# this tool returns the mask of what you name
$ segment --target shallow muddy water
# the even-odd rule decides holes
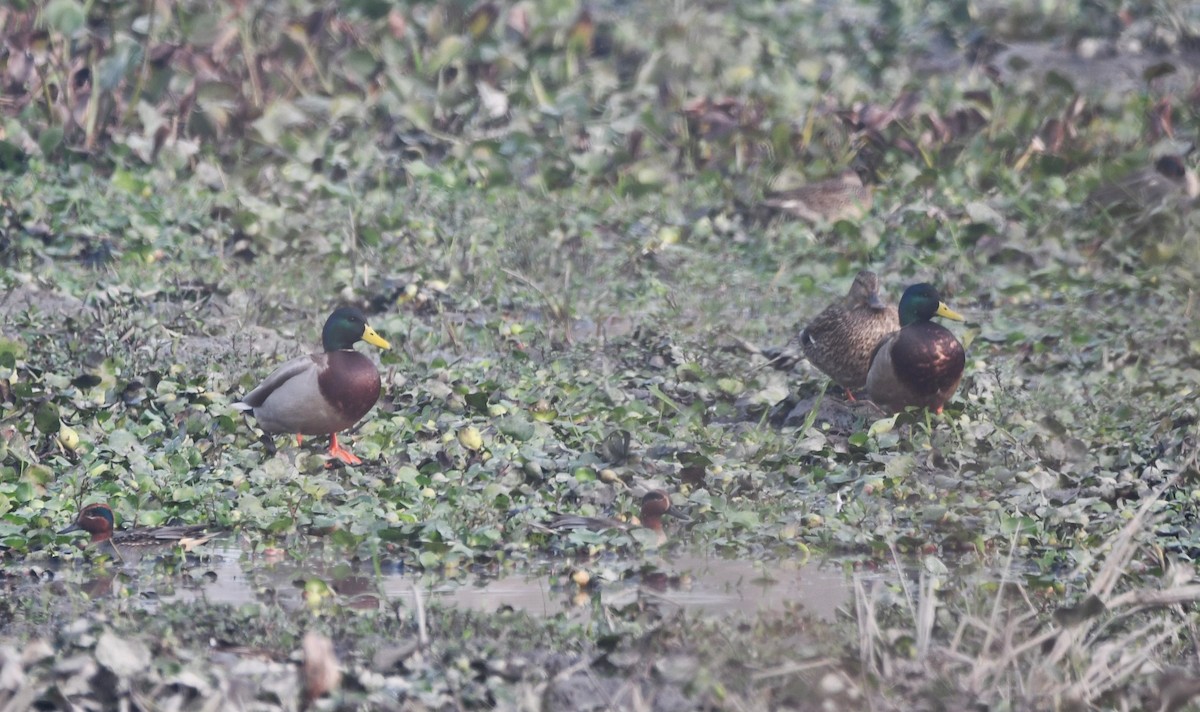
[[[661,561],[651,572],[625,578],[602,562],[587,566],[592,583],[583,589],[572,580],[563,562],[548,562],[542,567],[490,577],[445,578],[390,566],[376,573],[370,565],[352,566],[247,557],[237,545],[209,548],[205,559],[179,576],[165,576],[146,567],[109,570],[97,576],[87,571],[61,571],[58,577],[65,587],[77,586],[92,596],[110,595],[117,582],[150,608],[170,602],[204,601],[219,604],[271,603],[289,608],[304,606],[306,596],[334,593],[343,606],[368,609],[386,605],[414,606],[418,589],[423,600],[485,612],[510,609],[538,617],[587,612],[596,604],[624,606],[642,599],[707,615],[744,614],[790,610],[829,620],[851,605],[852,578],[836,563],[773,561],[771,571],[754,562],[684,555]]]

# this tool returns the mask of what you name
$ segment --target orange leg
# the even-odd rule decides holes
[[[328,451],[328,455],[339,460],[348,465],[357,465],[362,463],[362,460],[341,446],[338,442],[336,433],[331,435],[331,444]],[[325,466],[331,467],[334,463],[328,462]]]
[[[296,434],[296,438],[297,446],[301,446],[302,444],[302,434]]]
[[[856,398],[848,387],[844,390],[846,391],[846,395],[849,401],[852,402],[856,402]]]

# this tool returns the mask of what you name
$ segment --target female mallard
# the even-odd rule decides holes
[[[328,454],[347,464],[361,464],[360,459],[338,444],[337,433],[354,425],[371,409],[379,398],[381,383],[379,372],[371,360],[352,348],[360,339],[386,350],[391,345],[367,324],[365,316],[358,308],[344,307],[333,312],[325,323],[322,334],[324,352],[296,358],[284,363],[233,407],[251,412],[264,432],[297,434],[298,443],[302,435],[330,435],[331,443]]]
[[[1200,194],[1200,179],[1186,164],[1183,157],[1178,155],[1165,155],[1158,158],[1153,165],[1133,172],[1116,181],[1098,187],[1087,196],[1087,202],[1099,209],[1116,216],[1123,216],[1141,213],[1148,215],[1164,205],[1179,209],[1187,208]]]
[[[871,187],[864,184],[862,178],[856,170],[848,169],[837,177],[801,186],[788,190],[772,192],[766,195],[763,205],[789,214],[810,223],[830,223],[842,220],[856,220],[862,218],[871,206],[872,198]]]
[[[186,552],[212,539],[217,533],[208,532],[204,525],[151,527],[135,528],[116,532],[113,510],[105,503],[95,503],[83,507],[73,524],[58,532],[60,535],[78,531],[88,532],[91,536],[91,543],[97,545],[107,553],[130,563],[135,563],[144,556],[164,553],[169,549],[179,548]]]
[[[963,322],[963,317],[943,303],[936,288],[926,282],[906,288],[899,305],[899,321],[901,329],[881,340],[872,355],[866,381],[866,389],[872,401],[888,411],[899,411],[909,406],[929,407],[941,414],[944,405],[957,389],[964,370],[965,353],[961,344],[949,330],[930,321],[934,315]]]
[[[871,356],[876,346],[882,338],[898,330],[899,324],[897,309],[881,300],[878,289],[878,278],[873,271],[863,270],[858,273],[844,298],[828,306],[815,317],[776,357],[777,367],[789,368],[797,361],[799,351],[815,366],[846,389],[848,397],[853,400],[853,390],[860,390],[866,382]]]

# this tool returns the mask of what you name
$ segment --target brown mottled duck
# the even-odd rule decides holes
[[[856,171],[848,169],[837,177],[797,187],[793,189],[768,193],[763,202],[764,206],[778,210],[811,223],[829,223],[841,220],[854,220],[862,218],[871,206],[872,194],[870,186],[864,185],[862,178]]]
[[[763,351],[767,356],[775,358],[774,364],[777,368],[790,369],[798,360],[801,353],[816,367],[846,389],[848,397],[853,400],[853,391],[862,389],[866,382],[871,356],[881,339],[899,329],[900,325],[896,307],[885,302],[880,296],[878,277],[873,271],[863,270],[858,273],[845,297],[826,307],[799,332],[784,349],[775,352]]]

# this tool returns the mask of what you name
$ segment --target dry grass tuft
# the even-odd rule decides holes
[[[1184,669],[1174,665],[1196,656],[1197,640],[1184,605],[1200,600],[1200,584],[1192,583],[1191,567],[1168,567],[1158,587],[1132,581],[1128,571],[1145,547],[1138,544],[1153,527],[1162,494],[1177,482],[1174,477],[1149,496],[1129,522],[1106,543],[1107,556],[1092,576],[1092,584],[1077,606],[1060,608],[1048,618],[1020,583],[1008,578],[1016,548],[1010,552],[1006,574],[983,613],[952,611],[938,597],[943,578],[922,571],[914,591],[902,577],[901,617],[912,625],[897,627],[880,587],[859,578],[855,584],[861,666],[885,699],[895,690],[908,700],[936,698],[940,707],[957,702],[994,709],[1090,709],[1098,706],[1134,709],[1178,710],[1200,691],[1194,658]]]

